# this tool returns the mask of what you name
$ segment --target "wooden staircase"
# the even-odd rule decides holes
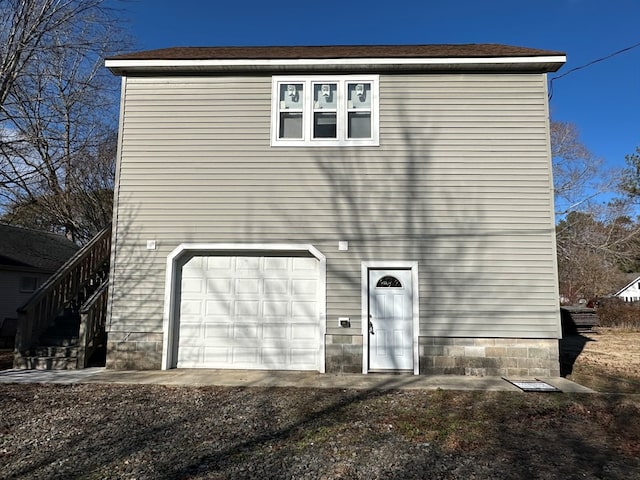
[[[111,226],[108,226],[58,270],[53,276],[38,289],[27,303],[18,310],[18,320],[14,356],[14,369],[47,369],[56,370],[85,368],[94,352],[107,343],[105,330],[111,238]]]

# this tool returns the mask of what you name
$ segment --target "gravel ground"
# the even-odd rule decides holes
[[[578,338],[570,364],[575,374],[608,392],[628,392],[623,395],[526,394],[518,392],[394,391],[325,390],[281,388],[169,387],[165,386],[0,384],[0,479],[363,479],[611,479],[640,480],[640,400],[637,369],[640,333],[604,332]],[[11,352],[0,352],[0,369],[11,367]]]
[[[0,385],[0,478],[53,479],[455,479],[640,479],[640,400],[634,395],[618,396],[550,394],[525,394],[518,392],[391,391],[319,390],[296,388],[242,388],[99,385],[6,385]]]

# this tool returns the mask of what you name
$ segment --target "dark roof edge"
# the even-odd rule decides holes
[[[438,44],[434,45],[348,45],[326,46],[267,46],[245,47],[174,47],[122,54],[107,58],[109,60],[183,60],[228,59],[301,59],[380,58],[481,58],[512,57],[565,56],[563,52],[497,44]]]
[[[178,75],[185,74],[276,73],[379,72],[391,73],[398,72],[495,72],[499,71],[533,73],[544,73],[557,71],[566,61],[565,55],[560,52],[492,44],[470,45],[355,46],[309,47],[180,47],[121,55],[107,59],[105,65],[116,75],[155,75],[159,74]]]

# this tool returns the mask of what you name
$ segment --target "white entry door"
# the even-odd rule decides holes
[[[414,366],[413,345],[413,328],[412,277],[411,270],[369,270],[369,370],[413,370]]]

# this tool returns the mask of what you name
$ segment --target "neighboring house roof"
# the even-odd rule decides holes
[[[198,70],[215,71],[234,69],[256,70],[293,69],[306,70],[319,65],[336,69],[385,69],[474,70],[480,69],[493,70],[498,68],[512,70],[546,72],[558,70],[567,59],[562,52],[496,44],[455,44],[451,45],[376,45],[228,47],[176,47],[131,53],[111,57],[106,60],[106,66],[115,74],[125,74],[129,72],[148,73],[159,70],[188,71]]]
[[[0,267],[28,268],[50,272],[54,272],[63,264],[80,248],[61,235],[3,224],[0,224]]]
[[[624,287],[614,294],[615,296],[619,296],[625,292],[627,290],[637,285],[640,281],[640,276],[638,277],[637,277],[629,283]]]

